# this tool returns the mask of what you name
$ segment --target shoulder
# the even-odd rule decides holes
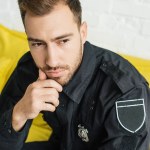
[[[23,55],[18,62],[17,67],[18,68],[20,68],[21,67],[25,69],[25,68],[29,70],[31,70],[37,68],[35,63],[31,55],[30,51],[29,51]]]
[[[21,69],[23,71],[27,71],[29,73],[37,73],[38,68],[37,67],[32,57],[30,52],[25,53],[23,56],[22,56],[18,62],[17,69],[20,70]]]
[[[144,78],[138,71],[130,62],[119,55],[109,50],[92,45],[91,46],[92,48],[95,53],[97,61],[98,66],[101,71],[102,71],[115,82],[122,92],[124,93],[136,86],[141,85],[144,83],[146,83],[146,81]]]
[[[16,77],[18,81],[18,84],[21,84],[21,88],[22,87],[26,88],[29,84],[37,80],[38,76],[38,68],[37,68],[33,59],[30,52],[28,52],[24,54],[20,59],[15,70],[16,74]]]
[[[24,62],[28,62],[31,61],[29,62],[33,61],[33,59],[31,55],[30,51],[29,51],[25,53],[20,59],[18,63],[19,64],[26,63]]]
[[[21,97],[24,93],[28,85],[37,80],[37,76],[38,70],[34,62],[30,53],[31,52],[27,52],[21,57],[17,65],[7,82],[4,88],[2,93],[5,95],[9,95],[17,97]]]

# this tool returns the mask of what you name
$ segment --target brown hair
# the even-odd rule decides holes
[[[73,14],[74,16],[74,18],[76,22],[79,26],[81,25],[82,15],[82,10],[81,5],[79,0],[18,0],[19,8],[20,8],[21,16],[24,23],[24,21],[25,15],[27,10],[31,11],[33,14],[38,15],[40,16],[48,13],[51,12],[58,3],[63,3],[63,4],[68,6]]]

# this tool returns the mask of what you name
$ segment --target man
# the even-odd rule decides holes
[[[116,54],[107,50],[95,46],[86,41],[87,30],[87,26],[85,22],[81,23],[81,8],[79,0],[18,0],[19,5],[22,17],[29,43],[30,51],[23,56],[19,62],[14,72],[10,78],[3,91],[0,100],[0,150],[22,150],[20,149],[53,150],[59,149],[64,150],[147,150],[149,142],[149,118],[150,94],[147,82],[137,71],[134,67],[125,60]],[[42,142],[24,143],[33,119],[37,116],[42,111],[44,120],[53,128],[53,132],[48,142]]]

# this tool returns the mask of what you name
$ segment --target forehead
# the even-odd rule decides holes
[[[55,34],[56,34],[63,31],[65,32],[69,30],[73,30],[77,29],[77,23],[75,21],[73,14],[68,6],[60,4],[56,6],[55,6],[53,10],[49,13],[44,15],[39,16],[35,15],[29,11],[28,10],[25,16],[25,29],[27,33],[28,34],[45,32],[53,34],[55,31]],[[55,36],[57,35],[53,35]]]

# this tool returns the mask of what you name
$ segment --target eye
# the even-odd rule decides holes
[[[30,46],[36,48],[43,46],[45,46],[45,43],[39,42],[32,42],[31,41]]]
[[[35,43],[31,43],[31,46],[36,47],[38,47],[44,44],[40,42],[33,42]]]
[[[69,39],[65,39],[58,41],[59,46],[60,45],[63,45],[69,41]]]

